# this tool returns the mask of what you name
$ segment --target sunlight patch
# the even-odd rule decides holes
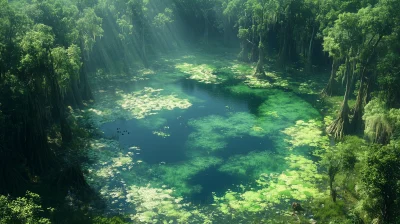
[[[215,69],[206,64],[196,65],[187,63],[183,63],[181,64],[176,64],[176,68],[185,73],[190,74],[189,80],[190,79],[191,79],[204,83],[211,84],[209,83],[217,84],[221,83],[222,79],[213,74],[214,70]]]
[[[102,124],[120,119],[130,120],[135,118],[140,119],[147,117],[147,116],[156,114],[160,111],[165,110],[172,110],[176,108],[183,109],[187,109],[192,105],[188,99],[184,99],[178,98],[175,94],[165,95],[162,94],[163,89],[155,89],[148,87],[146,87],[142,90],[131,93],[125,93],[122,91],[116,91],[115,96],[104,95],[100,101],[94,104],[93,108],[87,110],[90,121],[98,126]],[[160,120],[154,121],[159,123],[164,121]]]
[[[203,214],[193,206],[182,202],[183,198],[176,197],[172,196],[173,190],[164,188],[153,188],[149,186],[141,187],[132,185],[128,191],[127,200],[128,203],[132,204],[137,213],[130,216],[132,221],[142,223],[190,223],[197,220],[200,223],[209,223],[209,217]]]

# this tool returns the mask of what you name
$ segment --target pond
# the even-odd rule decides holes
[[[153,117],[149,117],[139,120],[135,119],[129,120],[118,120],[104,124],[101,128],[107,138],[117,138],[123,150],[127,150],[131,147],[137,147],[141,149],[135,155],[135,159],[142,161],[149,165],[156,165],[160,164],[165,166],[183,163],[197,156],[204,156],[202,155],[193,155],[193,151],[201,151],[203,146],[192,146],[191,134],[197,131],[195,126],[190,123],[200,119],[210,117],[225,119],[236,114],[249,114],[249,116],[256,116],[258,107],[263,103],[262,99],[255,97],[245,98],[233,95],[219,85],[205,84],[199,83],[193,80],[184,79],[163,88],[180,88],[183,93],[191,96],[197,99],[192,106],[182,112],[178,109],[161,112]],[[222,193],[233,186],[236,186],[248,180],[248,178],[238,178],[220,171],[221,164],[217,164],[199,172],[187,180],[188,187],[200,187],[199,191],[184,196],[188,200],[197,203],[208,203],[212,202],[212,192]],[[226,145],[211,154],[224,161],[236,155],[246,154],[253,151],[261,152],[266,150],[271,151],[274,149],[272,141],[266,136],[253,136],[249,133],[243,132],[232,136],[228,136],[223,140]],[[223,136],[223,131],[230,129],[235,129],[235,123],[227,123],[218,128],[221,130],[210,130],[202,134],[211,138],[215,131],[220,131]],[[161,128],[143,125],[143,122],[161,117],[165,119]],[[231,125],[233,127],[223,127]],[[135,86],[140,89],[141,87]]]
[[[107,201],[109,212],[129,215],[133,221],[148,223],[157,223],[161,220],[176,223],[202,223],[231,213],[256,214],[266,215],[265,211],[270,211],[272,215],[283,213],[291,201],[304,201],[322,194],[317,186],[323,178],[318,172],[311,153],[314,149],[323,147],[330,142],[321,134],[322,123],[319,112],[309,103],[289,89],[278,89],[271,86],[253,87],[254,83],[265,83],[255,77],[246,78],[233,76],[214,83],[203,83],[201,73],[207,70],[207,81],[210,77],[217,80],[203,63],[200,69],[196,69],[196,77],[179,73],[157,74],[144,80],[135,81],[123,80],[118,83],[105,83],[96,87],[96,103],[86,112],[90,122],[101,132],[101,136],[91,141],[89,153],[91,163],[87,164],[89,184]],[[278,208],[284,210],[276,212]]]

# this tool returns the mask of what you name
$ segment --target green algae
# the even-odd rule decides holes
[[[149,186],[141,187],[135,186],[131,186],[128,192],[126,201],[132,205],[137,213],[130,215],[130,217],[133,222],[146,223],[194,223],[192,222],[201,223],[211,223],[210,217],[203,214],[197,209],[189,204],[182,202],[183,198],[172,196],[173,190],[164,188],[153,188]]]
[[[285,161],[281,156],[271,152],[267,151],[259,152],[253,151],[245,155],[236,155],[231,157],[226,161],[219,167],[218,171],[229,174],[229,175],[242,178],[247,178],[256,179],[263,173],[279,172],[285,165]]]
[[[228,139],[246,136],[263,137],[267,133],[260,127],[256,116],[246,113],[240,112],[238,113],[232,113],[226,117],[214,115],[209,116],[195,120],[190,120],[187,124],[195,129],[189,136],[188,143],[188,147],[194,149],[201,149],[210,152],[221,150],[225,148],[228,143]]]
[[[162,93],[163,89],[157,89],[146,87],[144,89],[130,93],[126,93],[121,90],[117,90],[114,96],[109,95],[105,95],[89,109],[87,111],[90,122],[98,126],[102,124],[120,119],[130,120],[131,119],[141,119],[151,115],[154,115],[163,110],[172,110],[176,108],[182,109],[186,109],[192,105],[188,99],[183,99],[174,94],[170,94],[166,95]]]
[[[216,84],[220,84],[223,80],[219,77],[216,76],[213,72],[215,68],[207,64],[203,64],[197,65],[187,63],[184,63],[180,64],[176,64],[174,67],[182,72],[186,73],[190,76],[187,78],[192,79],[201,82],[209,84],[211,83]]]
[[[121,94],[122,99],[116,102],[124,109],[130,112],[135,118],[140,119],[152,114],[157,113],[154,111],[167,110],[171,110],[175,108],[185,109],[191,106],[191,103],[186,99],[180,99],[173,95],[163,95],[159,93],[163,90],[161,89],[154,89],[146,86],[143,90],[129,94]]]
[[[206,157],[197,157],[180,163],[174,164],[163,164],[155,166],[148,166],[154,171],[154,175],[157,176],[157,180],[152,183],[158,186],[165,185],[175,190],[176,195],[188,195],[193,193],[197,193],[201,191],[201,186],[193,186],[188,184],[188,181],[197,174],[211,167],[217,166],[222,163],[222,159],[215,157],[210,156]]]
[[[321,149],[322,148],[327,148],[329,145],[329,141],[328,136],[323,136],[322,127],[322,123],[315,120],[310,120],[306,122],[302,120],[298,120],[295,125],[286,129],[282,131],[282,132],[290,137],[284,140],[291,144],[290,149],[303,146],[308,146],[317,148]]]
[[[259,112],[260,116],[264,116],[271,117],[271,113],[275,114],[276,113],[278,117],[274,115],[273,117],[285,122],[285,121],[289,123],[293,123],[298,120],[309,120],[320,117],[319,112],[308,103],[299,97],[294,94],[280,91],[276,91],[274,94],[270,95],[266,101],[259,107]]]
[[[285,159],[289,166],[283,173],[269,173],[261,174],[259,179],[256,181],[259,185],[259,189],[251,188],[236,192],[234,191],[228,191],[221,197],[214,196],[217,208],[224,214],[234,214],[238,215],[250,212],[251,213],[258,213],[272,211],[272,208],[283,202],[288,202],[291,200],[304,201],[323,196],[325,192],[321,192],[318,187],[319,182],[322,180],[322,175],[318,174],[317,169],[317,165],[312,161],[302,156],[296,155],[288,155]]]

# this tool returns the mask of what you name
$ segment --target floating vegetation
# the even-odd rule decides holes
[[[278,172],[282,170],[286,165],[285,161],[282,156],[281,156],[269,151],[265,151],[259,152],[254,151],[244,155],[236,155],[231,157],[226,161],[219,167],[218,171],[226,173],[232,176],[237,176],[242,178],[246,178],[256,179],[263,173],[267,173]]]
[[[251,188],[247,190],[243,187],[243,192],[228,191],[221,197],[214,196],[218,209],[225,214],[240,215],[244,213],[249,213],[272,212],[274,207],[278,204],[292,200],[303,201],[318,197],[322,197],[324,193],[319,191],[318,184],[322,179],[322,175],[318,174],[316,164],[312,161],[302,156],[294,155],[289,155],[285,159],[289,167],[280,174],[278,173],[269,173],[261,174],[257,182],[259,186],[259,190]]]
[[[162,110],[171,110],[176,108],[185,109],[193,105],[186,99],[182,99],[173,94],[167,95],[162,94],[163,89],[154,89],[146,86],[144,89],[131,93],[125,93],[120,90],[116,92],[114,97],[109,96],[105,96],[98,102],[94,104],[93,108],[88,109],[89,116],[90,121],[98,126],[102,124],[120,119],[130,120],[134,118],[141,119],[147,116],[156,114]]]
[[[308,103],[300,98],[294,94],[280,91],[274,91],[268,98],[259,108],[259,112],[261,119],[265,119],[266,122],[274,124],[271,128],[276,129],[282,129],[290,126],[298,120],[309,120],[320,117],[319,112]]]
[[[216,84],[220,84],[222,81],[222,79],[214,74],[213,75],[214,68],[213,68],[206,64],[197,65],[186,63],[181,63],[183,64],[178,64],[174,66],[181,71],[190,75],[189,78],[197,81],[209,84],[211,83]]]
[[[133,116],[138,119],[144,118],[144,117],[155,113],[155,111],[159,111],[164,109],[169,110],[176,108],[185,109],[191,106],[191,103],[186,99],[180,99],[173,95],[163,95],[159,93],[163,90],[161,89],[154,89],[146,86],[143,90],[129,94],[121,94],[122,99],[116,102],[123,108],[127,110],[132,113]]]
[[[197,157],[187,161],[177,164],[169,164],[153,167],[157,176],[159,176],[160,185],[162,183],[174,189],[177,195],[186,195],[199,192],[201,190],[201,186],[192,186],[187,183],[191,178],[202,171],[214,166],[221,164],[223,161],[222,159],[215,157],[207,156],[209,157]]]
[[[203,149],[209,152],[216,151],[223,149],[226,147],[229,138],[242,137],[246,135],[257,137],[261,137],[265,136],[266,132],[263,128],[259,126],[256,116],[252,115],[248,113],[241,113],[233,113],[226,117],[221,116],[213,115],[195,120],[191,120],[187,123],[196,130],[189,135],[188,146],[191,148],[198,148]]]
[[[246,78],[247,79],[243,82],[246,84],[250,87],[255,88],[269,88],[273,86],[271,83],[266,80],[265,80],[253,75],[247,75]]]
[[[182,202],[183,198],[171,196],[174,190],[162,188],[153,188],[149,186],[142,187],[132,186],[128,189],[127,202],[132,204],[137,213],[130,215],[132,222],[147,223],[211,223],[210,218],[203,214],[192,205]]]
[[[160,137],[165,138],[170,136],[170,134],[162,131],[155,131],[151,132],[155,135],[156,135]]]
[[[292,145],[290,149],[292,149],[296,147],[305,146],[324,148],[328,147],[329,143],[329,140],[327,136],[322,136],[322,132],[321,130],[322,126],[322,122],[319,122],[315,120],[310,120],[306,122],[302,120],[298,120],[294,126],[287,128],[282,132],[291,137],[285,140]]]

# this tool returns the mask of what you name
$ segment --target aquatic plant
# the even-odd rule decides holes
[[[154,89],[150,87],[145,87],[144,89],[131,93],[126,93],[121,90],[116,91],[115,96],[106,95],[103,97],[90,108],[87,111],[90,122],[98,126],[102,124],[122,118],[127,120],[135,118],[137,119],[141,119],[147,116],[156,114],[162,110],[171,110],[176,108],[185,109],[193,105],[186,99],[182,99],[173,94],[165,95],[162,94],[163,89]]]
[[[302,156],[296,155],[290,155],[285,158],[288,165],[287,169],[281,173],[269,173],[261,174],[257,182],[259,186],[259,189],[249,188],[245,188],[241,191],[227,191],[224,196],[219,197],[215,195],[214,198],[218,209],[225,214],[239,215],[243,213],[248,213],[273,212],[272,208],[276,208],[277,205],[283,202],[288,202],[292,200],[303,201],[318,197],[322,197],[323,193],[318,188],[318,184],[322,179],[322,175],[318,174],[317,169],[317,165],[312,161]]]
[[[117,101],[121,108],[125,109],[132,113],[134,117],[139,119],[151,114],[155,111],[164,110],[162,109],[171,110],[175,108],[185,109],[191,106],[191,104],[188,100],[176,98],[174,95],[168,95],[166,96],[159,93],[163,90],[161,89],[154,89],[146,86],[143,90],[129,94],[121,94],[122,99]]]
[[[236,177],[246,178],[252,179],[256,179],[263,173],[268,173],[279,172],[284,169],[286,163],[282,156],[270,151],[263,151],[261,152],[253,151],[245,155],[236,155],[231,157],[221,165],[218,169],[218,171],[223,172]]]
[[[285,125],[289,125],[293,124],[296,120],[309,120],[314,119],[320,117],[319,112],[314,108],[310,104],[299,97],[292,93],[285,92],[281,91],[274,91],[268,98],[259,108],[259,112],[260,116],[271,117],[271,113],[276,113],[277,117],[280,122],[284,122]]]
[[[159,180],[153,183],[160,186],[165,185],[173,189],[176,195],[187,195],[193,193],[197,193],[201,190],[201,186],[192,186],[188,184],[188,181],[197,174],[211,167],[221,164],[223,160],[216,157],[209,156],[205,157],[197,157],[181,163],[177,164],[167,164],[159,165],[151,167],[154,171],[156,177],[157,175]]]
[[[266,133],[263,128],[259,127],[257,117],[248,113],[241,112],[237,113],[232,113],[228,115],[228,117],[213,115],[198,119],[189,121],[187,124],[195,129],[189,136],[188,143],[188,148],[195,149],[197,148],[205,150],[209,152],[217,151],[225,148],[228,143],[228,138],[233,138],[246,136],[263,137]]]
[[[306,122],[302,120],[298,120],[294,126],[285,129],[282,132],[291,137],[287,138],[289,139],[285,139],[285,141],[289,142],[291,145],[290,149],[303,146],[308,146],[317,148],[321,149],[322,148],[327,148],[329,145],[329,141],[328,136],[323,136],[322,129],[321,131],[322,123],[315,120],[310,120]]]
[[[197,81],[205,83],[210,84],[210,83],[217,84],[221,83],[223,80],[219,77],[217,77],[214,73],[213,75],[214,68],[207,64],[196,65],[187,63],[183,63],[181,64],[176,64],[175,67],[181,71],[186,73],[190,75],[189,79],[197,80]]]
[[[165,188],[153,188],[149,186],[142,187],[132,186],[128,189],[127,202],[132,204],[136,212],[130,216],[132,221],[142,223],[195,223],[211,223],[209,217],[203,214],[193,206],[182,202],[183,198],[172,196],[173,190]]]

